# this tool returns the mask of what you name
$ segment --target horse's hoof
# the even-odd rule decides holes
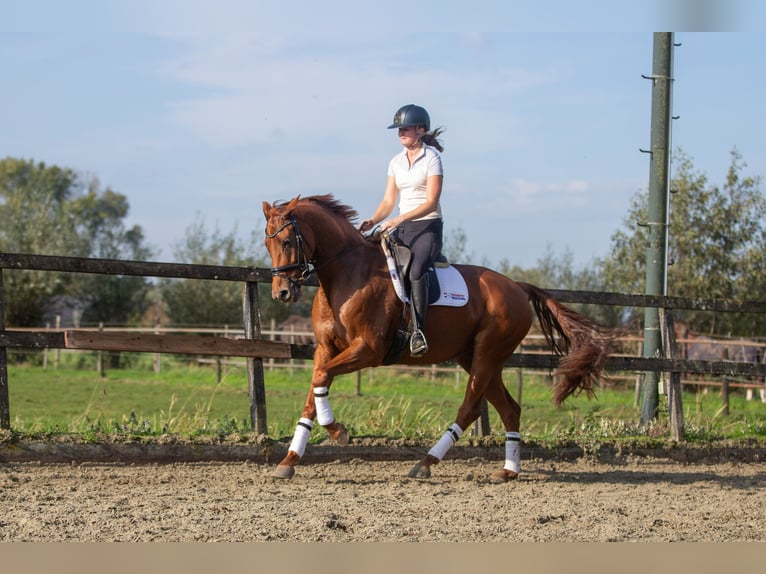
[[[350,439],[349,433],[344,424],[338,423],[338,429],[336,434],[331,437],[337,445],[341,446],[345,446],[349,443]]]
[[[513,480],[517,479],[518,475],[517,473],[506,469],[501,469],[503,470],[493,472],[490,476],[490,481],[493,483],[504,483]]]
[[[295,470],[293,466],[287,465],[278,465],[275,469],[273,473],[273,478],[286,479],[290,479],[295,475]]]
[[[430,467],[422,464],[418,463],[411,469],[408,475],[411,478],[423,479],[427,479],[431,477]]]

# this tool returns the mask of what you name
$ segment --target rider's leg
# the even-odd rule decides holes
[[[411,254],[411,261],[409,271],[412,324],[412,332],[410,342],[410,351],[412,356],[421,356],[427,352],[428,347],[424,334],[425,319],[428,306],[428,271],[436,256],[440,252],[442,244],[441,238],[442,224],[441,220],[407,222],[401,231],[400,238],[406,241],[410,248]]]
[[[423,332],[428,305],[428,274],[424,274],[421,278],[411,281],[411,291],[410,293],[412,302],[411,306],[413,329],[410,341],[410,351],[412,356],[420,356],[424,354],[428,351],[428,346]]]

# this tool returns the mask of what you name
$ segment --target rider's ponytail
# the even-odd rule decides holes
[[[433,130],[421,136],[421,141],[427,145],[436,148],[439,152],[443,152],[444,148],[441,140],[437,139],[439,135],[443,134],[444,129],[440,127]]]

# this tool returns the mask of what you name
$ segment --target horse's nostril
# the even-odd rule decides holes
[[[285,302],[289,300],[290,298],[290,293],[288,289],[284,289],[279,292],[279,297],[278,297],[280,301]]]

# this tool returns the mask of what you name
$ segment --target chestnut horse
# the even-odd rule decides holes
[[[328,194],[263,205],[266,221],[265,244],[272,259],[272,297],[289,304],[298,301],[304,280],[315,272],[320,286],[313,301],[312,320],[316,341],[311,388],[286,456],[275,469],[274,477],[290,478],[304,453],[315,418],[341,446],[349,443],[348,431],[333,416],[328,395],[334,377],[383,363],[401,326],[404,305],[395,292],[382,247],[364,236],[353,224],[357,213]],[[424,329],[429,345],[427,353],[415,359],[405,354],[398,363],[424,366],[454,359],[469,375],[465,396],[453,423],[423,459],[408,473],[411,478],[429,478],[431,466],[438,463],[463,432],[479,417],[483,397],[496,409],[505,428],[505,468],[492,474],[494,481],[514,480],[520,471],[520,407],[502,383],[503,365],[527,334],[533,322],[533,308],[548,343],[561,358],[552,397],[556,404],[581,391],[592,394],[592,386],[602,373],[603,361],[612,349],[612,336],[606,328],[567,308],[538,287],[514,281],[501,274],[479,266],[455,265],[466,281],[469,301],[462,307],[431,306]]]

